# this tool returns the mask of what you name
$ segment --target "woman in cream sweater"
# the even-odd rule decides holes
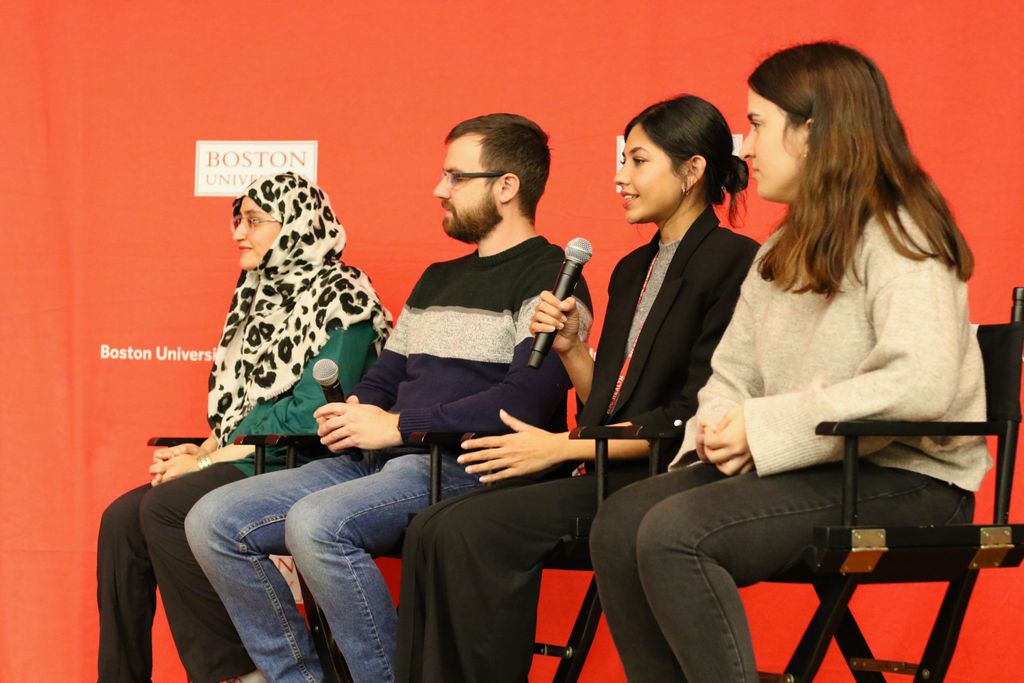
[[[698,395],[698,413],[687,422],[683,446],[669,473],[631,486],[612,496],[597,517],[591,539],[599,589],[613,635],[630,681],[758,681],[753,649],[738,587],[758,582],[797,564],[815,526],[836,522],[841,504],[841,440],[813,434],[817,422],[861,419],[926,420],[984,420],[985,402],[980,352],[968,320],[966,282],[973,268],[972,256],[939,191],[913,158],[881,73],[865,55],[833,42],[789,47],[765,60],[749,77],[748,114],[751,128],[740,154],[749,161],[760,197],[789,206],[781,225],[760,250],[741,290],[735,313],[712,360],[712,376]],[[990,462],[981,438],[955,439],[872,439],[863,441],[858,510],[864,523],[941,524],[970,521],[974,495]]]

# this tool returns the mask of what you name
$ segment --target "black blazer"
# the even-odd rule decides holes
[[[749,270],[758,247],[757,242],[721,227],[713,209],[707,208],[685,234],[671,262],[666,277],[637,340],[634,355],[613,415],[605,415],[625,356],[628,332],[649,266],[657,251],[659,236],[621,259],[610,276],[608,308],[599,343],[591,392],[577,420],[581,426],[624,422],[668,429],[676,419],[686,420],[697,411],[697,392],[711,376],[710,359],[731,318],[741,285]]]

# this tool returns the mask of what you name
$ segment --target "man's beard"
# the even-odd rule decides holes
[[[460,211],[456,210],[447,199],[442,201],[442,207],[449,210],[452,214],[443,219],[443,226],[447,235],[455,239],[466,243],[477,244],[492,232],[501,219],[496,202],[493,197],[487,196],[477,205]]]

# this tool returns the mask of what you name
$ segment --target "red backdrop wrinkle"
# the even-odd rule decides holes
[[[147,435],[203,432],[207,362],[101,360],[100,346],[207,350],[215,346],[237,272],[237,256],[225,229],[229,199],[193,197],[195,140],[318,140],[319,176],[349,234],[346,260],[366,270],[395,314],[425,263],[465,253],[466,248],[443,237],[433,188],[438,179],[446,130],[463,118],[491,111],[517,111],[538,120],[551,134],[554,167],[537,225],[554,242],[583,234],[595,243],[595,257],[586,270],[601,322],[608,276],[618,257],[648,239],[650,228],[625,226],[613,187],[615,135],[647,103],[681,92],[700,94],[720,106],[735,132],[745,132],[745,78],[760,57],[791,42],[834,37],[867,51],[885,71],[916,153],[948,198],[978,260],[970,295],[974,322],[1004,320],[1010,286],[1024,283],[1017,226],[1024,204],[1020,175],[1013,172],[1023,136],[1024,94],[1017,72],[1024,57],[1024,10],[1017,1],[888,3],[874,0],[684,3],[547,2],[494,5],[472,2],[282,3],[137,3],[1,0],[0,141],[6,238],[0,244],[6,290],[0,300],[0,463],[0,682],[95,679],[95,539],[100,513],[115,496],[145,480]],[[1013,681],[1024,660],[1011,644],[1020,641],[1024,586],[1017,570],[982,577],[949,680]],[[898,645],[920,643],[939,594],[928,586],[896,591],[873,589],[858,597],[855,606],[883,656],[904,657]],[[744,591],[761,665],[780,669],[796,636],[793,626],[812,609],[809,591],[760,585]],[[549,641],[562,639],[584,586],[579,575],[556,573],[545,579],[538,632]],[[604,629],[584,672],[588,681],[622,680],[622,672]],[[155,682],[185,680],[162,619],[157,625]],[[763,240],[782,212],[751,193],[743,232]],[[850,680],[833,654],[820,680]],[[982,515],[991,505],[990,481],[977,500]],[[538,660],[534,678],[543,681],[554,664]],[[388,563],[384,571],[394,582],[398,564]],[[1000,609],[998,629],[986,615]]]

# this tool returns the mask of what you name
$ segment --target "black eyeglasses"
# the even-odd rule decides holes
[[[457,172],[451,172],[446,170],[442,172],[442,179],[447,182],[449,188],[454,189],[462,181],[467,179],[484,178],[498,178],[508,173],[504,171]]]

